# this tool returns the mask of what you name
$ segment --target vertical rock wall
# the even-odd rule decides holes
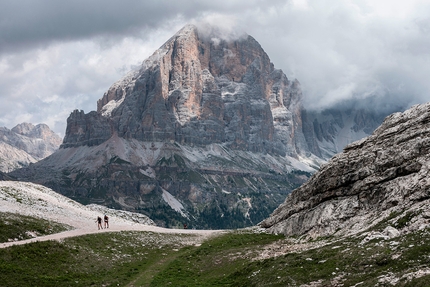
[[[133,138],[142,141],[176,141],[182,144],[198,145],[202,146],[214,143],[224,143],[230,148],[249,151],[296,156],[301,153],[310,151],[302,131],[301,106],[302,101],[300,87],[297,81],[290,82],[282,71],[275,69],[269,58],[256,40],[247,35],[233,41],[229,41],[202,33],[195,26],[187,25],[145,61],[139,71],[134,71],[113,85],[98,102],[97,114],[72,113],[67,123],[73,126],[68,128],[63,147],[98,144],[114,133],[123,138]],[[105,131],[97,131],[98,127]]]

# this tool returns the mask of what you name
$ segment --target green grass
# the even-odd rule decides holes
[[[149,282],[154,272],[158,271],[157,266],[162,266],[172,260],[182,252],[183,246],[179,240],[187,240],[188,235],[171,235],[142,232],[125,232],[117,233],[113,232],[90,235],[66,239],[62,242],[50,241],[40,242],[0,249],[0,286],[124,286],[133,282],[140,282],[138,286],[147,286],[145,282]]]
[[[409,274],[419,269],[430,266],[430,241],[429,231],[425,230],[402,237],[389,240],[374,240],[365,244],[359,244],[364,236],[343,239],[329,238],[322,240],[327,243],[320,247],[298,252],[291,252],[280,256],[267,259],[255,260],[263,249],[272,248],[267,245],[276,241],[279,247],[291,243],[273,235],[244,233],[236,233],[224,235],[207,242],[197,249],[191,249],[186,253],[180,255],[155,277],[150,286],[298,286],[312,282],[319,282],[319,286],[331,286],[337,280],[346,286],[374,286],[378,284],[378,280],[384,276],[393,276],[399,280],[396,286],[430,286],[430,276],[413,279],[413,284],[401,278],[405,274]],[[391,286],[387,282],[378,286]]]
[[[217,237],[204,243],[198,248],[191,248],[167,265],[165,269],[157,274],[149,286],[238,286],[233,274],[248,264],[250,258],[256,255],[256,251],[264,245],[280,239],[283,237],[272,235],[264,234],[242,233],[236,232]]]
[[[16,214],[12,213],[8,213],[0,212],[0,242],[8,242],[8,241],[28,239],[34,237],[29,234],[33,233],[38,236],[47,235],[56,233],[70,229],[70,227],[56,223],[54,222]]]
[[[199,247],[190,244],[193,240],[192,235],[170,234],[161,234],[149,232],[124,232],[102,233],[71,238],[60,241],[40,242],[0,249],[0,286],[176,286],[299,286],[313,282],[318,282],[318,286],[333,286],[336,281],[343,286],[392,286],[383,278],[397,278],[396,286],[430,286],[430,274],[407,281],[405,275],[430,267],[430,230],[426,229],[388,240],[375,239],[365,243],[363,234],[345,238],[329,237],[300,242],[314,248],[296,249],[273,256],[261,257],[262,254],[273,253],[284,248],[292,248],[298,239],[256,232],[252,229],[243,230],[226,232],[203,242]]]

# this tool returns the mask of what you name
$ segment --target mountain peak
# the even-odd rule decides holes
[[[176,37],[184,35],[185,36],[189,35],[196,34],[198,33],[198,29],[196,25],[192,24],[187,24],[179,30],[173,37]]]
[[[97,103],[97,113],[115,123],[112,128],[107,128],[108,123],[105,119],[96,124],[105,129],[93,132],[94,136],[85,135],[81,129],[67,130],[64,145],[88,144],[88,140],[78,143],[77,138],[83,137],[87,139],[97,137],[96,143],[106,140],[115,133],[122,137],[148,141],[173,141],[203,146],[212,143],[223,143],[232,148],[281,154],[289,153],[294,156],[299,153],[308,151],[306,140],[300,130],[302,126],[286,123],[300,117],[301,101],[300,86],[295,82],[290,82],[281,70],[276,70],[266,53],[255,39],[247,35],[234,38],[232,32],[226,32],[216,26],[194,25],[190,24],[185,26],[167,41],[144,62],[140,70],[132,72],[114,84],[110,88]]]
[[[19,124],[12,128],[11,130],[16,133],[23,135],[26,135],[32,132],[35,128],[35,127],[33,124],[24,122],[24,123]]]
[[[6,128],[0,128],[0,170],[7,172],[35,162],[52,154],[61,145],[62,139],[56,134],[45,124],[39,124],[35,126],[30,123],[20,123],[10,130]]]

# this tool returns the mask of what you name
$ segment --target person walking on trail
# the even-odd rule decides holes
[[[99,231],[101,229],[103,229],[102,224],[102,218],[99,216],[98,216],[96,222],[98,223],[98,227]]]
[[[109,219],[107,215],[104,215],[104,226],[105,228],[109,228],[109,222],[108,221]]]

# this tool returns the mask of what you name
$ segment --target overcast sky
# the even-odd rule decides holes
[[[410,0],[283,0],[219,0],[215,1],[189,0],[178,1],[158,0],[85,0],[60,1],[56,0],[0,0],[0,126],[11,128],[20,122],[46,123],[57,133],[64,137],[67,116],[75,109],[83,110],[87,113],[96,109],[96,102],[111,85],[149,56],[185,24],[204,21],[221,25],[225,28],[250,34],[262,45],[276,67],[282,69],[290,79],[296,78],[301,82],[306,108],[313,109],[328,107],[340,101],[351,99],[364,99],[385,108],[397,105],[410,105],[430,101],[430,1]]]

